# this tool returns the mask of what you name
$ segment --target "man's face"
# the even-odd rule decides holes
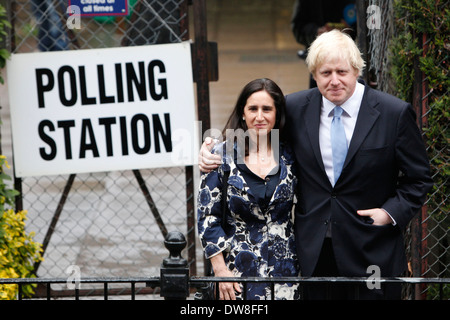
[[[314,76],[319,90],[323,96],[336,105],[341,105],[351,97],[355,89],[359,72],[353,68],[345,59],[334,59],[332,60],[328,60],[321,64],[316,70]]]

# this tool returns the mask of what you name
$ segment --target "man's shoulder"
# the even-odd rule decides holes
[[[383,110],[388,110],[396,112],[402,112],[410,107],[409,103],[389,93],[384,92],[379,90],[368,87],[366,87],[366,92],[367,98],[371,101],[376,102],[377,106]]]
[[[320,93],[317,88],[310,88],[312,89],[308,89],[295,92],[288,94],[286,97],[287,100],[292,100],[305,99],[309,98],[313,95],[316,94],[320,94]]]
[[[317,88],[313,88],[311,89],[303,90],[288,94],[286,97],[286,105],[288,109],[293,107],[298,108],[309,103],[309,102],[313,97],[317,95],[319,96],[321,95],[318,89]]]

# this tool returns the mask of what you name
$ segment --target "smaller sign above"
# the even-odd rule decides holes
[[[80,16],[89,16],[93,17],[98,16],[124,16],[128,15],[128,0],[69,0],[69,6],[78,6],[80,10]]]

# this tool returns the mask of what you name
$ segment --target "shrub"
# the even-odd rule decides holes
[[[5,30],[7,27],[11,27],[10,23],[7,21],[6,16],[6,10],[1,4],[0,6],[0,42],[2,41],[7,34]],[[3,85],[4,81],[1,75],[1,69],[5,67],[6,61],[9,57],[10,55],[7,49],[3,48],[0,48],[0,83]]]
[[[34,234],[33,232],[27,234],[25,230],[26,210],[15,212],[13,208],[14,204],[14,198],[19,192],[9,187],[5,182],[12,179],[2,170],[4,166],[9,167],[5,156],[0,155],[0,278],[20,278],[35,277],[34,272],[34,263],[42,260],[41,254],[42,250],[41,245],[33,240]],[[18,285],[5,284],[0,286],[0,300],[8,300],[17,298]],[[22,287],[24,296],[31,296],[33,293],[33,285],[27,285]]]
[[[448,216],[450,205],[448,198],[450,191],[450,155],[448,145],[450,138],[449,124],[450,120],[450,98],[448,94],[450,86],[449,68],[450,60],[450,45],[449,41],[450,23],[450,10],[448,6],[448,1],[436,0],[395,0],[394,5],[398,35],[392,41],[391,47],[392,53],[392,68],[391,72],[396,84],[397,95],[401,98],[411,102],[415,99],[422,99],[418,103],[423,109],[422,129],[430,162],[434,185],[427,202],[428,216],[424,223],[428,225],[430,230],[423,240],[425,245],[429,246],[430,253],[422,253],[424,260],[427,264],[427,270],[421,271],[427,276],[433,274],[439,277],[448,277],[450,273],[449,265],[450,257],[449,245],[450,237],[450,223]],[[413,84],[416,78],[421,78],[421,83],[416,83],[416,87],[420,87],[422,91],[419,97],[415,97]],[[427,298],[431,299],[435,297],[438,290],[432,287]],[[450,291],[447,287],[444,291],[444,300],[449,298]]]

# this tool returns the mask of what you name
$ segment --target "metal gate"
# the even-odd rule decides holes
[[[358,3],[360,7],[360,20],[364,22],[360,24],[359,34],[365,35],[359,40],[367,59],[367,68],[366,81],[381,90],[401,97],[411,103],[417,115],[417,123],[422,133],[429,157],[434,186],[422,210],[411,222],[407,231],[407,240],[406,244],[411,275],[415,277],[448,277],[450,270],[450,247],[448,191],[449,182],[448,167],[448,132],[449,126],[448,115],[442,107],[448,100],[448,82],[440,81],[438,75],[448,76],[449,50],[442,50],[437,46],[441,43],[440,36],[448,33],[448,22],[435,25],[436,21],[446,21],[439,16],[444,16],[449,3],[448,1],[436,1],[431,9],[417,6],[427,6],[421,2],[416,2],[409,7],[412,2],[404,1],[395,2],[387,0],[365,0]],[[393,41],[400,36],[410,36],[416,50],[421,54],[411,53],[405,44],[397,44],[412,63],[412,69],[407,73],[415,75],[413,79],[406,81],[405,86],[410,85],[409,93],[403,92],[395,82],[392,72],[396,52],[389,51],[394,49]],[[429,72],[420,60],[424,58],[430,59],[432,67],[437,70],[435,74]],[[431,298],[436,295],[436,290],[424,289],[416,294]],[[373,17],[381,26],[369,28],[370,24],[364,21]],[[423,25],[414,29],[413,25],[420,15]]]
[[[35,240],[43,244],[45,260],[36,265],[38,277],[63,277],[68,267],[72,265],[79,266],[83,277],[96,276],[148,276],[159,274],[160,263],[166,251],[162,244],[168,231],[179,230],[188,236],[186,254],[191,274],[196,274],[194,198],[194,171],[192,166],[183,167],[82,174],[63,176],[49,176],[15,179],[15,188],[21,192],[16,204],[17,210],[23,209],[28,210],[27,230],[36,233]],[[196,41],[193,45],[194,77],[197,83],[200,121],[208,114],[209,106],[207,64],[206,43],[206,30],[199,30],[206,22],[205,1],[197,1],[193,4],[185,0],[128,0],[128,16],[114,17],[82,17],[78,28],[68,28],[67,0],[15,0],[4,3],[10,13],[13,27],[11,37],[11,53],[20,53],[41,51],[86,49],[182,42],[189,39],[188,5],[194,6]]]

